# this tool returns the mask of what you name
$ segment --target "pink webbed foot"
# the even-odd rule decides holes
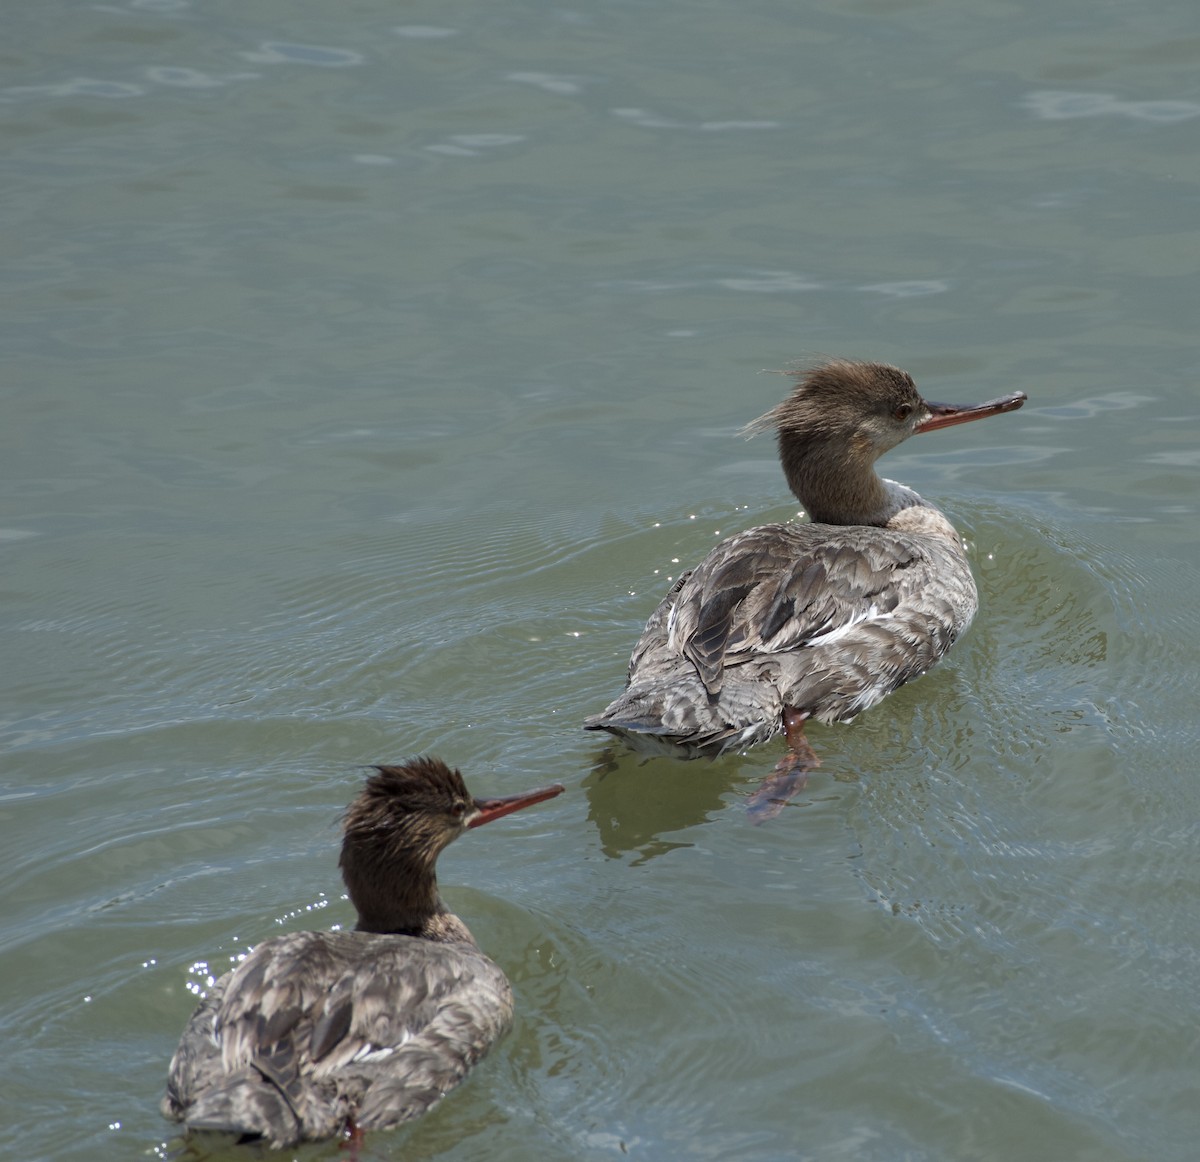
[[[750,797],[747,804],[747,813],[756,826],[776,817],[793,797],[803,791],[807,783],[809,773],[820,765],[820,761],[806,737],[804,728],[808,717],[806,713],[786,707],[783,713],[784,732],[788,750],[776,765],[773,771]]]

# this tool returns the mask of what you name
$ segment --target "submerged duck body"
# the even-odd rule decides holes
[[[277,1146],[398,1125],[426,1111],[460,1081],[512,1022],[513,997],[505,974],[479,950],[465,924],[444,907],[437,890],[435,864],[439,852],[463,831],[562,792],[561,785],[502,799],[472,799],[458,773],[436,759],[424,757],[396,767],[378,767],[346,814],[341,868],[360,921],[353,932],[296,932],[261,943],[236,969],[218,980],[190,1019],[170,1066],[162,1113],[192,1130],[225,1131]]]
[[[807,719],[828,723],[850,720],[935,664],[971,622],[978,605],[977,591],[961,538],[944,514],[909,488],[877,476],[875,459],[911,435],[1019,408],[1026,398],[1020,392],[970,408],[925,402],[908,374],[888,365],[838,360],[804,372],[791,396],[748,429],[776,428],[784,476],[813,523],[763,525],[732,536],[717,545],[699,565],[682,575],[651,616],[631,656],[626,691],[584,727],[613,733],[638,750],[665,752],[684,757],[719,754],[786,734],[789,744],[788,767],[814,759],[802,734]]]

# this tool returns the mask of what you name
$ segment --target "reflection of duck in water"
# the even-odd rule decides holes
[[[359,920],[354,932],[297,932],[262,942],[234,971],[220,978],[190,1019],[170,1066],[162,1113],[194,1130],[217,1130],[266,1139],[274,1146],[397,1125],[421,1114],[459,1083],[511,1021],[514,999],[501,969],[481,953],[465,924],[445,908],[437,888],[435,865],[439,853],[464,831],[561,793],[559,785],[500,799],[473,799],[458,772],[431,756],[377,769],[346,813],[340,867]]]
[[[789,750],[754,798],[759,805],[778,804],[797,792],[817,760],[804,734],[806,721],[848,721],[933,665],[969,624],[978,606],[977,592],[960,537],[944,515],[909,488],[876,475],[874,461],[909,436],[1020,408],[1027,397],[1020,391],[977,406],[960,407],[923,401],[909,374],[888,365],[838,360],[804,372],[791,396],[751,426],[751,430],[777,428],[780,460],[789,485],[814,523],[761,525],[722,541],[696,568],[682,575],[651,616],[631,657],[626,691],[604,711],[586,720],[585,728],[610,732],[637,749],[673,753],[678,757],[716,755],[785,734]]]

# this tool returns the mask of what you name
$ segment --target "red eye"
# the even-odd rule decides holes
[[[911,404],[903,403],[896,406],[893,412],[894,419],[902,422],[906,420],[911,416],[913,409]]]

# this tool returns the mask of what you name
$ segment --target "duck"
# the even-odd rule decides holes
[[[584,729],[607,732],[637,751],[693,758],[742,750],[783,735],[787,749],[768,779],[750,797],[751,814],[769,818],[802,789],[819,760],[804,731],[808,722],[847,723],[935,665],[969,626],[978,608],[978,593],[963,540],[944,513],[909,487],[877,475],[876,460],[909,437],[1019,409],[1028,397],[1019,391],[973,406],[927,402],[905,370],[878,362],[834,358],[795,373],[796,385],[786,399],[743,429],[746,436],[774,429],[784,478],[809,517],[808,522],[763,524],[722,539],[697,566],[681,574],[650,616],[630,658],[624,691],[601,712],[585,719]]]
[[[459,1083],[511,1024],[514,1008],[511,986],[501,969],[480,950],[466,924],[446,907],[438,891],[435,864],[443,849],[464,832],[562,793],[560,784],[501,798],[472,798],[460,772],[432,755],[375,767],[344,815],[340,870],[358,921],[353,931],[305,931],[276,936],[257,945],[236,968],[216,981],[190,1018],[169,1067],[162,1114],[191,1131],[221,1131],[278,1148],[339,1135],[359,1142],[364,1131],[391,1128],[423,1114]]]

